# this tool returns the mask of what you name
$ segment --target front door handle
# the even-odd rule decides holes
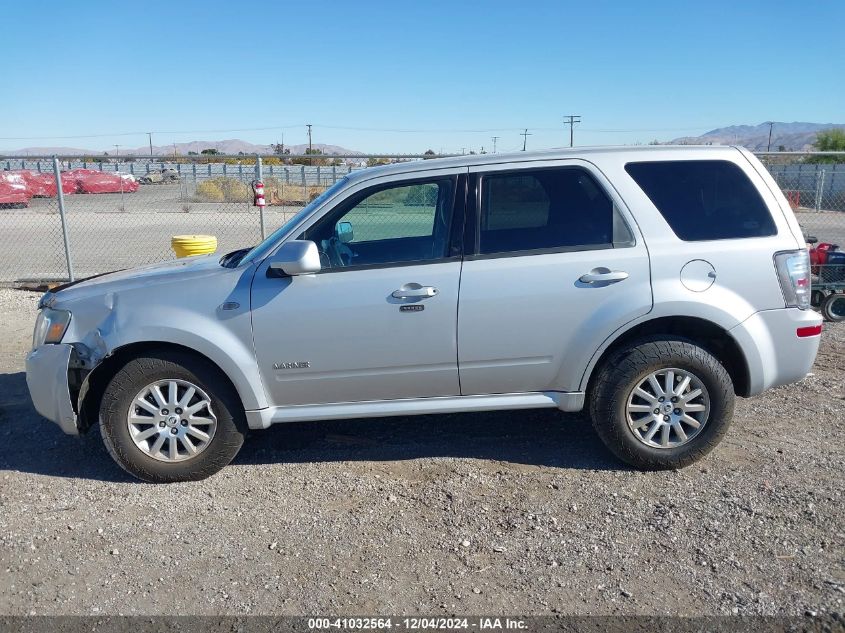
[[[425,286],[415,283],[409,283],[394,291],[391,296],[397,299],[421,299],[433,297],[440,291],[435,287],[429,286]]]
[[[593,269],[580,277],[579,281],[586,284],[601,283],[615,283],[626,279],[630,276],[626,271],[613,271],[603,267]]]

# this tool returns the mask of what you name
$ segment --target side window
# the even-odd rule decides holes
[[[445,257],[448,242],[454,190],[452,178],[373,188],[355,196],[330,212],[298,238],[314,241],[318,247],[324,269],[336,269],[355,266],[434,260]]]
[[[615,210],[612,202],[591,175],[583,169],[566,167],[483,175],[481,183],[481,204],[479,254],[487,254],[548,249],[577,248],[605,248],[632,244],[633,239],[628,228]]]
[[[628,163],[624,168],[650,199],[677,236],[683,241],[696,241],[771,236],[777,232],[774,222],[763,200],[753,184],[737,165],[728,161],[708,160]]]

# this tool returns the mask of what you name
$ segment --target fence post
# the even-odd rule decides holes
[[[57,190],[57,198],[59,209],[64,247],[69,281],[71,282],[75,281],[70,248],[69,243],[68,230],[65,210],[64,205],[64,199],[61,178],[61,172],[58,159],[55,155],[53,158],[53,167]]]
[[[822,199],[824,188],[825,169],[819,169],[819,176],[817,180],[817,185],[815,205],[815,211],[818,212],[821,210]]]
[[[335,165],[332,165],[332,184],[335,184],[337,180],[337,170]]]
[[[264,206],[259,206],[260,232],[262,241],[266,238],[265,230],[265,225]],[[259,182],[263,182],[263,178],[262,161],[260,156],[256,156],[256,178]]]
[[[301,167],[301,177],[303,193],[303,197],[304,205],[307,205],[307,193],[306,176],[304,163]]]

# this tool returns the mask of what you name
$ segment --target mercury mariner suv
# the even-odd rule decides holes
[[[802,379],[815,361],[822,319],[809,309],[810,273],[805,240],[787,201],[760,161],[743,148],[663,146],[482,155],[404,163],[354,172],[332,186],[257,246],[220,256],[200,256],[117,272],[60,287],[42,297],[27,365],[27,382],[36,410],[69,434],[81,434],[96,424],[111,455],[128,473],[150,482],[197,480],[215,473],[235,457],[248,430],[285,422],[547,407],[573,413],[587,408],[598,435],[617,457],[640,469],[682,468],[708,453],[727,432],[736,399]]]

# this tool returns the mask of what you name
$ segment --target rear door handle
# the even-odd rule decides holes
[[[430,286],[421,286],[420,284],[410,283],[402,286],[401,288],[394,291],[391,296],[398,299],[405,299],[418,298],[420,299],[432,297],[438,294],[438,288]]]
[[[615,283],[627,279],[630,275],[624,271],[612,271],[603,267],[593,269],[580,277],[579,281],[586,284],[601,283]]]

